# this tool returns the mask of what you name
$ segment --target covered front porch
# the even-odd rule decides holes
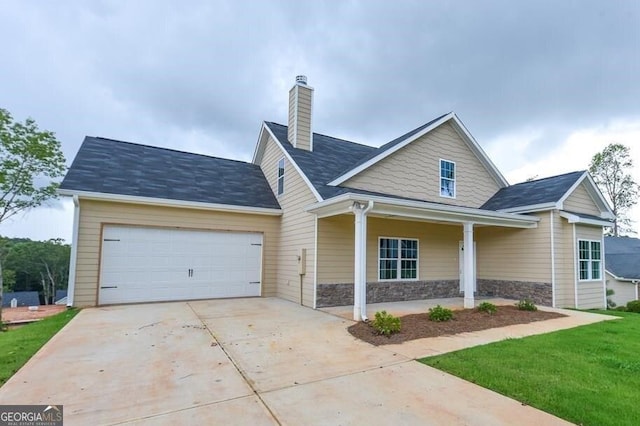
[[[495,248],[496,238],[501,239],[503,229],[514,231],[535,231],[540,221],[539,217],[503,213],[463,207],[385,197],[347,194],[317,204],[307,209],[317,216],[317,265],[315,291],[315,308],[351,305],[353,320],[368,320],[367,304],[388,302],[462,297],[463,307],[474,307],[476,295],[502,296],[496,288],[502,285],[500,273],[494,271],[502,264],[501,252],[510,248]],[[525,284],[545,286],[550,283],[528,279]],[[526,240],[526,234],[508,236],[507,240]]]

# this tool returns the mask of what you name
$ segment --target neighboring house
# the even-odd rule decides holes
[[[607,288],[612,289],[615,293],[609,298],[619,306],[623,306],[632,300],[638,300],[638,283],[640,283],[640,239],[627,237],[605,237],[605,263]]]
[[[57,305],[66,305],[67,303],[67,290],[56,290],[55,293],[54,303]]]
[[[560,307],[603,308],[606,300],[602,263],[603,230],[614,216],[589,174],[582,171],[510,186],[454,112],[439,117],[377,148],[312,132],[313,90],[301,75],[289,93],[288,126],[269,122],[262,123],[252,162],[248,163],[87,136],[61,186],[60,194],[74,197],[75,210],[68,304],[76,306],[227,297],[277,296],[313,307],[354,304],[354,318],[361,319],[365,303],[464,296],[466,306],[473,306],[475,296],[529,298],[540,304]]]
[[[4,292],[2,295],[2,307],[7,308],[11,306],[11,301],[16,298],[18,307],[31,306],[40,306],[39,296],[37,291],[23,291],[21,292]]]

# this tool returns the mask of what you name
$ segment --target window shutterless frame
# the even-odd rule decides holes
[[[456,198],[456,174],[457,172],[456,167],[456,163],[452,161],[443,159],[439,159],[439,196],[446,198]]]
[[[285,158],[283,157],[278,161],[277,168],[277,195],[279,196],[283,194],[284,194],[284,188],[285,166]]]
[[[382,236],[378,238],[378,265],[377,269],[379,281],[417,281],[419,278],[419,240],[414,238],[390,237],[384,237]],[[407,274],[415,276],[407,278]]]
[[[578,270],[577,272],[579,281],[598,281],[602,280],[602,248],[601,241],[596,240],[578,239]]]

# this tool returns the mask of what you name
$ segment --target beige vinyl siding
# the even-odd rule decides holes
[[[289,97],[289,103],[288,140],[296,147],[302,149],[310,150],[311,141],[312,99],[312,89],[302,85],[296,85],[291,89]]]
[[[276,264],[274,260],[276,255],[279,225],[279,217],[262,215],[220,212],[182,208],[153,206],[123,203],[84,200],[80,199],[80,211],[74,305],[80,307],[96,305],[98,288],[102,228],[104,224],[115,224],[224,231],[258,232],[263,233],[263,263],[262,296],[276,296]]]
[[[346,181],[343,186],[436,202],[471,207],[479,207],[500,189],[498,185],[484,166],[450,124],[446,123]],[[440,159],[456,162],[456,198],[452,199],[440,196]]]
[[[574,254],[573,231],[573,225],[568,223],[565,219],[561,218],[558,211],[554,211],[555,247],[555,259],[556,263],[555,267],[556,275],[556,307],[575,307],[575,287],[576,271]]]
[[[582,213],[596,216],[600,216],[601,212],[585,188],[583,183],[578,186],[564,202],[563,207],[564,210],[577,213]]]
[[[309,87],[299,86],[298,93],[298,108],[297,137],[297,146],[298,148],[310,150],[311,138],[311,125],[312,91]]]
[[[306,249],[306,273],[303,277],[302,283],[303,291],[303,305],[312,306],[314,297],[313,288],[314,282],[315,216],[303,210],[317,201],[307,185],[289,161],[285,160],[284,194],[277,197],[284,214],[280,218],[281,224],[278,249],[274,257],[277,261],[277,296],[300,303],[300,276],[298,272],[298,256],[302,248]],[[260,165],[272,189],[276,194],[277,184],[277,162],[283,157],[283,153],[278,145],[268,136],[264,154]]]
[[[629,301],[636,300],[636,286],[638,285],[628,281],[621,281],[617,279],[607,272],[606,275],[606,284],[608,289],[612,289],[614,292],[614,294],[608,297],[618,306],[625,306]]]
[[[537,228],[531,229],[522,229],[491,227],[476,227],[475,232],[475,238],[477,250],[477,279],[484,279],[524,281],[546,283],[551,283],[550,219],[547,212],[532,215],[541,218]]]
[[[578,280],[578,308],[582,309],[605,308],[604,299],[605,290],[604,289],[604,268],[602,274],[602,279],[595,281],[582,281]],[[601,242],[601,247],[602,265],[604,265],[604,245],[602,244],[603,232],[601,227],[587,226],[576,224],[576,240],[593,240]],[[576,250],[578,249],[578,245],[576,241]]]
[[[458,262],[458,243],[462,238],[462,226],[398,220],[369,217],[367,221],[367,282],[378,282],[378,242],[380,237],[391,237],[419,239],[419,267],[418,276],[419,280],[459,279]],[[353,215],[343,215],[318,220],[318,284],[354,283],[354,271],[355,219]]]

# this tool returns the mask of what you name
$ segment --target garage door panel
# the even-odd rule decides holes
[[[99,303],[103,304],[227,297],[260,296],[262,244],[262,235],[254,233],[217,232],[118,226],[104,226],[103,239]]]

